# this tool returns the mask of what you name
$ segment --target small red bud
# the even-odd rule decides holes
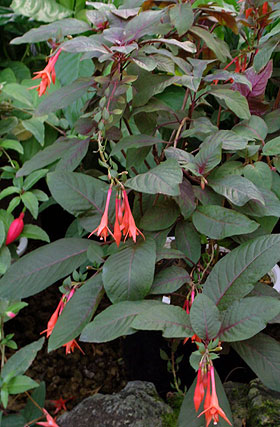
[[[16,315],[16,314],[10,311],[9,311],[5,313],[7,314],[6,315],[11,319],[15,317]]]
[[[24,215],[23,211],[19,216],[19,217],[14,220],[11,224],[8,231],[6,241],[6,245],[8,245],[18,238],[20,234],[21,234],[24,227],[24,223],[23,221]]]

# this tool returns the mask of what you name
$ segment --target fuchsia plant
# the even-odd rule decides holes
[[[64,345],[67,353],[80,348],[77,339],[83,342],[105,342],[143,330],[160,330],[166,339],[179,343],[191,339],[194,344],[189,362],[198,375],[185,395],[178,422],[179,426],[199,427],[203,416],[206,426],[223,422],[233,425],[230,407],[214,365],[224,348],[234,348],[267,387],[280,391],[280,378],[277,359],[280,349],[280,343],[263,332],[268,323],[279,323],[280,303],[276,292],[262,279],[280,259],[280,235],[273,232],[280,216],[280,138],[278,73],[274,73],[279,53],[279,8],[276,1],[250,0],[237,2],[222,0],[216,3],[205,1],[157,1],[126,0],[107,4],[93,1],[84,11],[86,22],[68,17],[32,30],[11,42],[17,44],[50,41],[52,47],[47,66],[33,78],[42,80],[36,88],[41,102],[28,113],[41,130],[50,125],[58,134],[55,142],[45,141],[17,169],[11,189],[3,195],[20,194],[14,204],[23,202],[36,219],[45,196],[35,190],[26,196],[33,178],[46,178],[49,197],[74,217],[65,237],[34,250],[13,264],[0,280],[0,298],[8,303],[27,298],[63,280],[62,297],[47,325],[48,350],[53,351]],[[96,316],[96,311],[105,293],[112,304]],[[9,393],[9,380],[4,365],[1,382],[6,385],[5,406]],[[168,295],[172,304],[165,304],[161,299]],[[173,245],[168,249],[166,242],[171,235]],[[18,227],[14,233],[17,238],[23,228]],[[219,250],[226,247],[226,255]],[[175,387],[180,391],[175,377]]]

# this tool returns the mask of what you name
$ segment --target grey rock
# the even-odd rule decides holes
[[[173,412],[171,408],[160,399],[153,384],[149,382],[141,381],[132,381],[127,384],[125,388],[118,393],[107,395],[97,394],[85,399],[72,410],[62,415],[57,421],[59,427],[123,427],[127,426],[140,427],[161,427],[163,415]]]
[[[260,426],[273,427],[280,427],[280,393],[269,389],[263,385],[259,379],[256,379],[250,382],[250,387],[248,395],[248,427],[256,427]]]
[[[248,415],[248,411],[247,407],[248,403],[248,399],[249,385],[241,383],[233,382],[230,381],[223,384],[225,391],[231,407],[233,419],[233,423],[234,427],[243,427],[245,424]]]

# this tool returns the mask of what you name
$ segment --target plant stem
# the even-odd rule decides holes
[[[5,363],[5,344],[1,344],[1,367],[2,369]],[[1,316],[0,320],[1,324],[1,330],[0,341],[4,340],[5,335],[4,334],[4,318]]]

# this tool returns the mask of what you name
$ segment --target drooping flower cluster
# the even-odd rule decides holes
[[[23,212],[21,213],[20,214],[18,218],[17,218],[13,221],[12,222],[9,228],[6,239],[6,245],[8,245],[17,239],[22,232],[24,227],[24,223],[23,220],[24,216],[24,212]]]
[[[208,427],[212,419],[215,426],[219,421],[219,415],[230,425],[232,425],[225,413],[219,405],[217,393],[216,394],[215,377],[214,369],[213,365],[207,367],[200,365],[198,371],[197,377],[197,381],[194,394],[194,402],[195,410],[198,411],[201,404],[204,398],[206,389],[206,394],[204,402],[204,410],[197,416],[199,417],[204,414],[206,421],[206,427]]]
[[[47,420],[46,422],[38,422],[35,424],[47,427],[59,427],[57,423],[56,422],[56,417],[55,419],[48,413],[46,409],[43,408],[42,410]]]
[[[190,300],[188,295],[184,303],[183,308],[187,313],[188,314],[190,314],[190,309],[193,303],[195,296],[195,291],[193,288],[190,295]],[[201,341],[200,337],[197,336],[199,335],[194,334],[191,338],[192,343],[200,343]],[[184,339],[183,344],[185,344],[189,339],[189,337],[188,337]]]
[[[135,223],[130,207],[127,194],[123,188],[120,192],[117,192],[115,202],[115,217],[114,232],[111,231],[108,225],[108,215],[110,200],[112,192],[112,187],[110,187],[107,194],[105,209],[99,225],[96,229],[92,231],[88,237],[95,233],[102,239],[106,240],[109,233],[113,237],[118,247],[120,243],[123,236],[125,242],[128,236],[132,238],[135,243],[137,235],[141,234],[142,237],[145,238],[142,232],[136,227]]]
[[[55,69],[55,65],[59,56],[61,52],[61,49],[59,49],[54,56],[50,57],[48,61],[48,63],[44,69],[38,72],[35,72],[36,76],[32,79],[37,79],[41,78],[41,80],[40,84],[36,86],[30,87],[30,89],[32,89],[36,88],[40,98],[44,93],[45,95],[46,89],[50,87],[51,83],[55,84],[56,76]]]
[[[71,298],[74,294],[76,289],[72,288],[68,295],[63,295],[59,302],[59,303],[56,309],[49,320],[47,325],[47,329],[41,332],[41,334],[46,332],[48,338],[51,334],[52,333],[59,316],[62,312],[66,304]],[[82,350],[75,339],[74,339],[69,342],[63,345],[63,347],[66,347],[66,354],[68,354],[72,352],[74,352],[75,347],[77,348],[84,354],[83,350]]]

